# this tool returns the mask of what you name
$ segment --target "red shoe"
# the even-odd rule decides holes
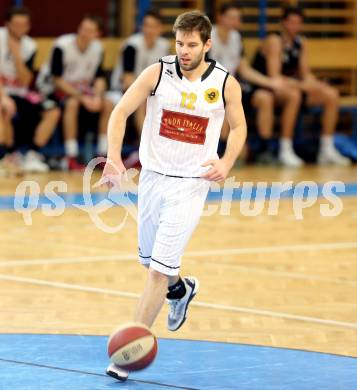
[[[86,167],[84,164],[79,163],[75,157],[67,157],[67,169],[71,171],[84,171]]]
[[[139,158],[139,152],[137,151],[133,152],[123,161],[123,163],[126,169],[135,168],[141,168],[141,164]]]
[[[107,159],[106,158],[105,156],[96,156],[98,157],[105,158],[105,161],[99,162],[100,163],[96,164],[95,169],[101,171],[103,171],[106,164]]]

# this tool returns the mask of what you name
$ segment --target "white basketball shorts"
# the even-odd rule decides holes
[[[161,273],[168,275],[177,275],[180,269],[181,259],[185,248],[200,219],[210,185],[209,181],[198,178],[179,178],[167,176],[151,171],[142,169],[140,176],[138,191],[138,229],[139,257],[141,264],[147,265]]]

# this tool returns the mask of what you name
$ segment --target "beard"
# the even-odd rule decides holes
[[[180,61],[179,61],[181,69],[185,71],[191,71],[197,68],[200,64],[204,56],[204,51],[202,50],[200,54],[194,59],[190,62],[192,63],[186,65],[182,63],[181,58]]]

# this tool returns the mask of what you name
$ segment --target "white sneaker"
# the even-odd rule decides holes
[[[199,282],[197,278],[191,276],[189,277],[184,277],[183,280],[185,284],[186,290],[185,296],[180,299],[167,299],[167,303],[169,304],[168,325],[168,329],[171,331],[176,331],[182,326],[185,321],[187,317],[187,312],[188,306],[191,301],[197,293],[199,288]]]
[[[0,160],[0,176],[6,177],[21,176],[23,175],[22,159],[22,155],[17,152],[13,152],[15,153],[8,154],[4,156],[2,160]]]
[[[43,157],[38,153],[32,150],[31,150],[26,153],[26,154],[23,160],[23,170],[26,172],[42,173],[50,171],[49,170],[49,168],[47,164],[43,162]]]
[[[325,165],[330,165],[347,166],[351,165],[351,162],[349,158],[343,156],[339,153],[335,147],[330,147],[328,148],[320,149],[317,160],[318,164]]]
[[[296,168],[300,167],[304,165],[304,161],[293,152],[289,151],[291,152],[284,151],[284,152],[279,153],[279,162],[284,166],[289,167]]]
[[[106,372],[106,374],[118,380],[123,382],[127,380],[129,375],[129,372],[119,367],[113,363],[112,363],[107,367]]]

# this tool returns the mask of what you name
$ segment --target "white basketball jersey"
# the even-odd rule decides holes
[[[15,63],[13,58],[9,50],[8,43],[8,32],[7,28],[0,28],[0,75],[6,92],[11,95],[21,96],[25,96],[28,92],[28,88],[22,86],[18,79],[17,74]],[[25,63],[33,57],[36,52],[37,48],[35,41],[31,38],[27,36],[23,36],[21,40],[20,45],[21,55],[22,59]]]
[[[147,107],[139,151],[141,164],[143,168],[167,175],[189,177],[199,177],[208,168],[200,166],[208,160],[218,158],[217,148],[225,113],[224,102],[224,89],[228,74],[227,70],[213,60],[209,60],[209,66],[201,78],[192,82],[185,78],[180,69],[176,56],[167,56],[160,59],[161,67],[160,79],[155,89],[147,100]]]
[[[220,62],[223,66],[227,68],[230,74],[234,75],[236,72],[241,60],[242,46],[242,41],[240,33],[236,31],[229,31],[227,42],[222,42],[218,34],[216,26],[213,26],[211,35],[212,45],[209,54],[213,58]]]
[[[150,65],[154,64],[162,57],[166,56],[169,52],[169,41],[162,37],[157,38],[153,47],[149,48],[146,45],[143,33],[137,33],[128,38],[121,49],[122,53],[126,47],[131,46],[136,50],[135,62],[134,75],[137,76],[146,68]],[[111,90],[121,90],[122,86],[121,85],[120,80],[123,74],[123,59],[121,54],[116,66],[112,74],[111,81]]]
[[[76,34],[66,34],[56,39],[52,50],[57,48],[61,49],[62,53],[63,73],[61,77],[73,86],[83,90],[94,81],[97,69],[101,62],[103,57],[103,48],[99,40],[92,41],[86,50],[82,53],[79,49],[76,42]],[[50,64],[44,64],[42,67],[36,83],[39,90],[46,95],[54,91],[54,87],[51,75]]]

